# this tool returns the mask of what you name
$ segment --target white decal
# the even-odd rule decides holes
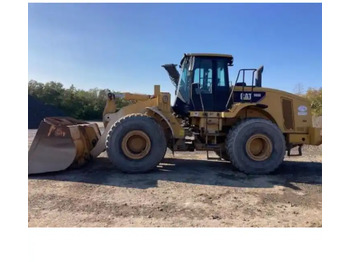
[[[307,109],[307,107],[303,105],[302,105],[298,107],[298,115],[307,115],[308,114]]]
[[[251,93],[241,93],[240,95],[240,99],[243,100],[251,100]]]

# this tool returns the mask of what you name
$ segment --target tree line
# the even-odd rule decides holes
[[[28,83],[28,94],[48,105],[54,106],[62,110],[67,115],[78,119],[91,120],[100,120],[102,116],[108,93],[112,91],[108,89],[101,89],[97,88],[86,90],[77,89],[73,84],[66,90],[61,83],[52,81],[44,84],[31,79]],[[306,98],[310,101],[313,115],[318,116],[322,115],[322,87],[320,88],[308,88],[306,92],[298,90],[297,94]],[[116,102],[117,108],[121,108],[129,104],[130,102],[120,98],[116,98]]]
[[[68,116],[79,119],[90,120],[101,120],[108,93],[112,91],[108,89],[103,89],[95,88],[88,90],[77,89],[73,84],[68,88],[63,88],[63,84],[53,81],[45,83],[41,83],[34,80],[28,81],[28,94],[36,98],[45,104],[54,106],[63,111]],[[120,98],[116,98],[117,109],[123,107],[129,104],[130,102]]]
[[[309,100],[311,104],[312,114],[316,116],[321,116],[322,114],[322,87],[320,88],[309,88],[306,92],[304,96]]]

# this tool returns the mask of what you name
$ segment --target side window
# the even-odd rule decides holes
[[[195,63],[194,78],[194,83],[199,83],[201,91],[201,93],[208,94],[212,93],[213,78],[212,65],[212,60],[208,59],[197,59]]]
[[[183,65],[182,68],[181,79],[180,77],[178,91],[186,102],[189,101],[189,89],[191,77],[190,76],[190,71],[188,70],[189,64],[190,63],[186,60]]]
[[[226,86],[226,77],[225,70],[227,63],[228,62],[220,60],[218,61],[217,62],[217,86]]]

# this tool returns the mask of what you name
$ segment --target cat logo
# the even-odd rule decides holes
[[[250,101],[251,99],[251,93],[241,93],[240,95],[240,99],[246,101]]]

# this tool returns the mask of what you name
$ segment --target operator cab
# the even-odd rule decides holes
[[[193,53],[191,54],[185,54],[180,62],[181,74],[177,71],[175,64],[167,64],[163,66],[167,71],[172,82],[176,87],[176,98],[173,107],[174,112],[179,115],[185,116],[189,115],[189,111],[209,111],[220,112],[228,110],[235,101],[229,82],[228,66],[233,66],[233,59],[232,55],[222,54],[205,54]],[[253,87],[261,86],[261,75],[263,67],[256,69],[240,69],[234,86],[242,86],[242,92],[245,92],[245,87],[250,87],[251,93]],[[247,84],[251,78],[247,76],[248,72],[252,74],[252,84]]]
[[[233,58],[231,55],[212,54],[185,54],[180,63],[180,68],[183,69],[179,78],[176,93],[176,98],[173,109],[177,114],[186,115],[191,111],[224,111],[230,92],[228,73],[228,66],[232,66]]]

